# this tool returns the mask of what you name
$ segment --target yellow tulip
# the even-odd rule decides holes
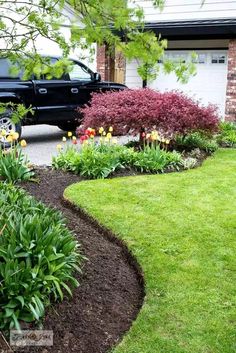
[[[23,148],[27,146],[27,144],[25,140],[24,139],[20,141],[20,146],[23,147]]]
[[[111,125],[109,128],[109,132],[113,132],[113,127]]]
[[[108,139],[111,139],[112,137],[111,133],[109,131],[106,136]]]
[[[72,132],[69,131],[68,133],[68,137],[72,137]]]
[[[62,140],[62,142],[66,142],[67,141],[66,137],[63,137]]]
[[[72,140],[75,141],[76,141],[77,137],[76,139],[76,136],[72,136]]]
[[[168,144],[170,143],[170,140],[168,139],[166,139],[165,143]]]
[[[103,136],[106,136],[106,132],[104,130],[102,133]]]
[[[99,129],[99,134],[102,134],[104,130],[103,126],[102,128],[101,126]]]
[[[8,135],[6,139],[8,141],[6,142],[12,143],[13,141],[13,137],[10,135]]]
[[[5,129],[2,129],[0,134],[1,134],[2,137],[5,137],[7,133]]]
[[[15,131],[14,130],[10,130],[10,131],[9,135],[12,136],[14,135]]]
[[[12,135],[13,141],[15,141],[19,139],[19,133],[16,132]]]

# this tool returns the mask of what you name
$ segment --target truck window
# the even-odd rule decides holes
[[[85,66],[83,65],[78,64],[80,63],[73,62],[73,68],[71,72],[69,73],[70,79],[71,80],[87,81],[91,81],[92,79],[92,71]]]
[[[9,60],[4,58],[0,58],[0,79],[20,79],[20,72],[16,75],[12,75],[10,72],[11,65],[12,65],[10,61]]]

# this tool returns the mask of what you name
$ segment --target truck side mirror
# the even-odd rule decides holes
[[[101,74],[96,72],[94,74],[94,81],[100,82],[101,80]]]

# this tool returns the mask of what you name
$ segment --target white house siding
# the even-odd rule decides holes
[[[138,64],[137,61],[133,60],[129,62],[126,62],[126,67],[125,84],[130,88],[137,88],[142,87],[142,80],[141,78],[137,73]]]
[[[48,39],[38,35],[35,45],[40,54],[48,55],[51,56],[55,55],[56,56],[61,56],[62,52],[59,47],[56,43]],[[96,70],[96,53],[93,56],[89,55],[88,51],[77,49],[70,53],[71,58],[77,59],[82,61],[89,66],[92,70]],[[64,35],[66,40],[69,41],[70,39],[70,26],[71,22],[74,18],[74,14],[72,10],[69,6],[65,5],[65,6],[62,12],[64,22],[62,26],[60,32]],[[0,48],[6,48],[6,43],[3,38],[0,38]],[[19,25],[18,28],[18,33],[22,33],[26,30]],[[20,21],[23,16],[19,14],[16,14],[16,20]],[[12,25],[11,21],[6,21],[7,24],[10,28]],[[5,15],[12,16],[11,12],[7,11]],[[94,50],[96,51],[96,45],[94,45]],[[79,27],[80,23],[81,22],[77,21]],[[27,48],[30,50],[32,47]]]
[[[202,0],[166,0],[165,5],[163,10],[161,12],[158,8],[154,8],[151,0],[135,0],[130,2],[130,6],[140,6],[144,9],[145,17],[145,22],[152,22],[182,20],[207,19],[220,18],[236,18],[236,1],[230,0],[206,0],[204,4],[201,6]]]

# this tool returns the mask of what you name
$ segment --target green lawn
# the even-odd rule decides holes
[[[146,298],[140,313],[129,332],[114,351],[118,353],[236,353],[236,149],[219,151],[205,162],[201,168],[180,173],[120,178],[108,180],[87,181],[73,185],[65,190],[65,197],[84,208],[126,242],[137,258],[143,269],[146,283]]]

